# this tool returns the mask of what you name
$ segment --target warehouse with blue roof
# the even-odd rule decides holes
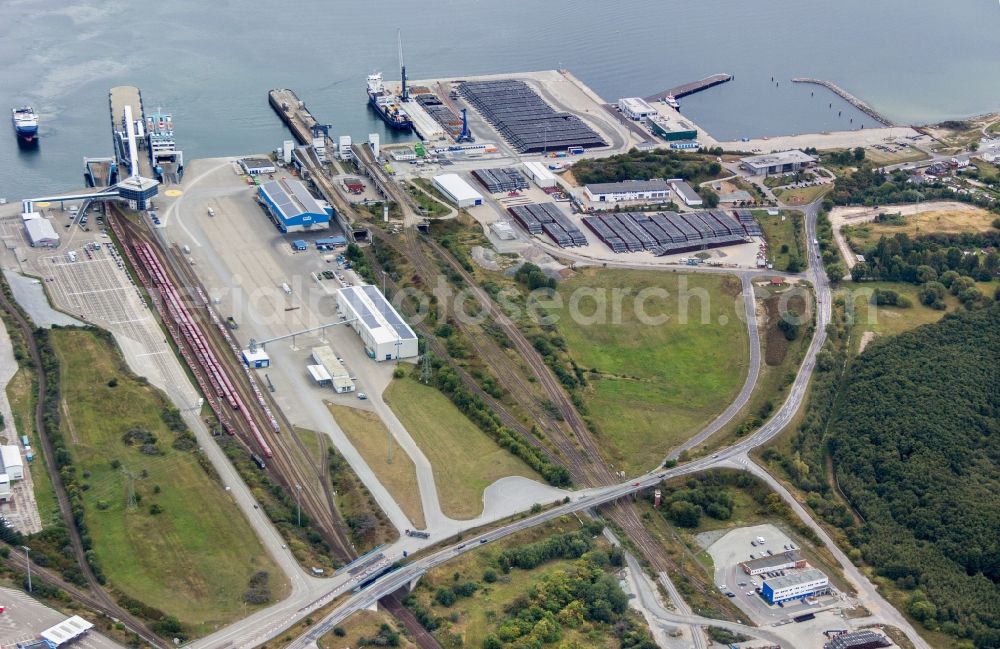
[[[329,227],[333,209],[313,196],[300,180],[285,178],[262,183],[258,190],[258,198],[268,211],[272,221],[284,233]]]

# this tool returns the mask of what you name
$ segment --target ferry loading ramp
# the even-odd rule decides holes
[[[595,148],[607,146],[606,142],[579,118],[568,113],[558,112],[522,81],[510,79],[467,81],[458,84],[459,91],[519,154],[565,150],[569,148]]]

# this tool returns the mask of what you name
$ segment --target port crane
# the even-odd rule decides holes
[[[398,58],[401,71],[401,92],[400,99],[404,102],[408,102],[410,98],[408,93],[406,69],[403,59],[403,53],[401,41],[401,30],[397,29]]]

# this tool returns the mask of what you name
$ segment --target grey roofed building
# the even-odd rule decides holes
[[[856,632],[843,634],[835,637],[829,642],[824,645],[824,649],[873,649],[892,646],[892,644],[885,636],[868,630],[863,630]]]
[[[755,175],[766,175],[791,172],[813,164],[817,161],[816,157],[807,154],[800,150],[785,151],[741,158],[741,166],[748,171]]]
[[[687,206],[694,206],[701,205],[703,202],[701,196],[686,182],[682,180],[675,180],[670,183],[674,190],[684,202]]]
[[[586,184],[586,190],[593,195],[604,194],[629,193],[640,193],[649,192],[668,191],[670,187],[669,183],[663,180],[628,180],[616,182]]]
[[[45,218],[40,217],[30,219],[24,222],[25,229],[31,246],[35,247],[44,246],[56,246],[59,242],[59,236],[55,231],[50,221]]]
[[[798,562],[802,560],[800,553],[796,550],[792,550],[776,554],[764,556],[739,563],[742,569],[748,574],[755,574],[770,570],[793,566]]]

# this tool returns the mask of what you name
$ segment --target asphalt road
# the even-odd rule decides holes
[[[733,418],[748,402],[758,379],[761,361],[761,347],[756,314],[756,304],[752,280],[753,276],[747,273],[740,273],[744,300],[745,316],[748,329],[750,349],[749,369],[745,383],[734,401],[714,420],[700,432],[669,453],[668,458],[676,459],[682,451],[691,449],[701,444],[733,419]]]
[[[809,264],[806,276],[813,283],[817,301],[817,323],[814,335],[798,373],[785,401],[772,418],[753,434],[717,453],[670,469],[652,472],[626,483],[576,492],[570,502],[458,543],[416,560],[384,575],[364,589],[351,595],[341,604],[287,646],[291,649],[304,649],[357,611],[375,605],[379,599],[418,579],[429,570],[481,545],[516,533],[564,515],[593,508],[652,487],[665,479],[691,474],[718,467],[735,467],[760,472],[777,491],[790,501],[797,514],[818,532],[852,579],[887,622],[901,628],[919,649],[930,649],[907,621],[885,601],[808,514],[777,481],[747,459],[747,452],[773,438],[789,424],[803,402],[819,351],[826,340],[826,328],[831,316],[831,290],[822,267],[818,246],[814,245],[819,207],[818,203],[804,207]],[[193,646],[212,648],[252,646],[277,636],[333,598],[351,591],[356,585],[348,573],[343,570],[332,579],[307,585],[295,579],[295,594],[282,602],[218,633],[195,642]],[[681,612],[682,623],[723,626],[729,622],[700,618]],[[391,547],[384,552],[392,559],[400,558]],[[747,278],[760,274],[751,271],[741,274]],[[710,268],[697,268],[699,272],[716,272]],[[307,592],[314,597],[308,600]]]

